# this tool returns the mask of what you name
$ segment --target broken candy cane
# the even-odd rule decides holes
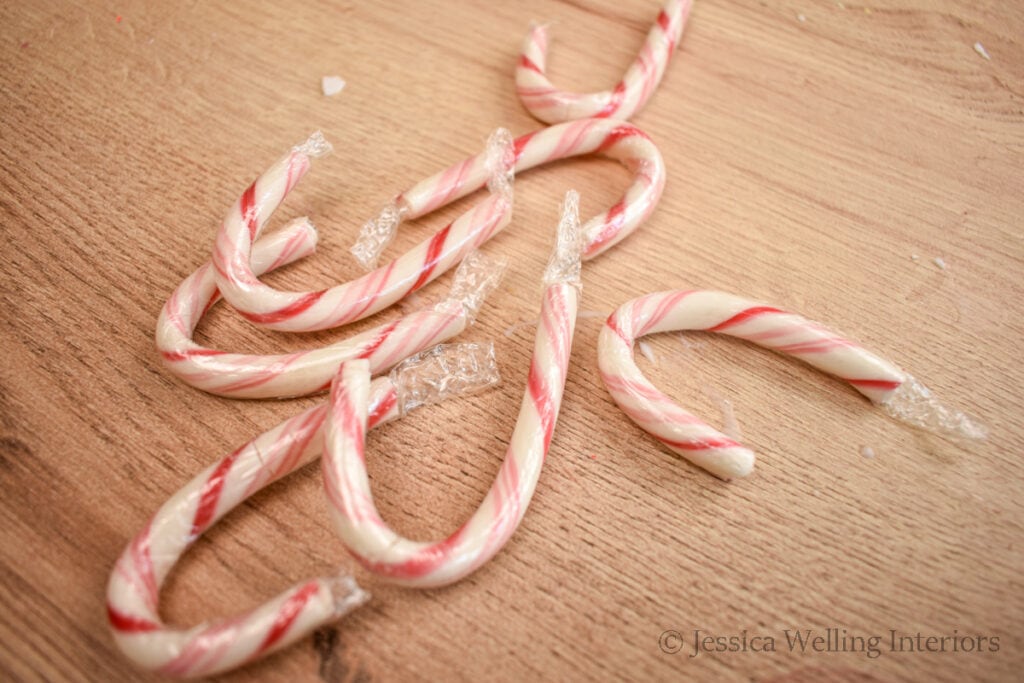
[[[609,317],[598,338],[598,359],[601,377],[616,403],[636,424],[677,453],[720,478],[742,477],[753,471],[754,453],[683,409],[652,385],[636,366],[633,353],[634,340],[647,334],[679,330],[702,330],[734,336],[795,357],[845,381],[896,418],[924,428],[974,438],[984,437],[984,431],[963,414],[940,405],[920,383],[896,366],[857,344],[804,317],[720,291],[665,291],[644,296],[623,304]]]

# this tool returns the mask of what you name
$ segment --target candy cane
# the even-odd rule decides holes
[[[847,382],[894,417],[918,426],[979,439],[985,432],[962,413],[942,407],[921,384],[902,370],[856,343],[798,315],[729,294],[711,291],[666,291],[637,298],[619,307],[608,319],[598,338],[598,359],[602,379],[617,404],[638,425],[678,454],[721,478],[743,477],[753,471],[754,453],[678,406],[649,382],[634,363],[633,341],[647,334],[677,330],[700,330],[725,333],[798,358]]]
[[[656,88],[679,41],[692,6],[692,0],[668,0],[659,14],[637,58],[613,90],[584,94],[573,93],[556,89],[546,75],[548,40],[547,26],[533,26],[524,41],[520,58],[515,73],[517,94],[525,107],[534,117],[547,123],[553,123],[590,117],[628,119],[643,107]]]
[[[186,383],[208,392],[234,398],[290,397],[325,391],[342,360],[368,358],[373,374],[385,370],[404,358],[458,335],[472,322],[484,299],[500,280],[505,265],[501,261],[473,252],[467,256],[457,270],[451,296],[433,309],[414,312],[399,319],[325,347],[283,354],[259,355],[231,353],[198,345],[191,336],[204,314],[219,298],[212,264],[206,263],[181,283],[164,306],[157,325],[156,344],[167,368]],[[297,219],[276,233],[259,239],[253,247],[251,264],[254,274],[261,274],[310,254],[315,248],[316,232],[306,219]]]
[[[258,279],[251,266],[252,245],[269,217],[308,169],[311,156],[330,148],[318,134],[283,157],[255,181],[229,212],[217,234],[212,259],[217,287],[228,302],[249,320],[272,329],[302,331],[326,329],[361,319],[383,309],[435,279],[508,223],[512,207],[512,170],[501,163],[507,158],[511,166],[511,138],[506,131],[497,131],[489,144],[491,164],[492,190],[490,195],[435,235],[387,266],[353,281],[324,290],[304,292],[285,292],[270,288]]]
[[[528,382],[519,416],[502,467],[488,494],[474,515],[449,538],[436,543],[417,542],[401,537],[387,526],[375,508],[365,465],[365,433],[369,400],[369,368],[365,361],[344,362],[331,389],[325,432],[325,448],[322,466],[331,515],[341,537],[357,560],[370,570],[403,585],[426,587],[447,585],[478,569],[504,545],[520,523],[535,489],[558,416],[572,342],[579,295],[580,241],[575,193],[569,193],[559,233],[559,245],[545,275],[546,286]]]
[[[665,169],[661,154],[645,132],[626,122],[606,119],[589,119],[552,126],[521,136],[514,141],[515,171],[522,172],[547,163],[575,156],[597,153],[622,162],[636,177],[623,197],[608,210],[590,219],[583,227],[583,259],[588,260],[602,253],[635,231],[654,210],[664,188]],[[383,210],[378,218],[365,224],[358,240],[352,251],[365,267],[373,267],[381,251],[389,242],[403,220],[421,217],[482,187],[489,175],[483,154],[464,160],[422,181],[400,194]]]
[[[320,404],[276,426],[206,469],[169,499],[128,546],[114,568],[108,585],[107,602],[108,619],[118,646],[138,666],[172,676],[189,677],[215,674],[245,664],[298,640],[320,626],[332,622],[369,599],[349,577],[318,578],[294,586],[259,607],[244,614],[187,629],[168,627],[159,619],[159,594],[162,584],[180,557],[202,534],[231,510],[266,486],[319,457],[323,446],[322,430],[328,406]],[[421,404],[480,389],[498,382],[492,348],[469,344],[442,346],[403,362],[387,377],[375,379],[368,387],[368,426],[373,428],[402,415]]]

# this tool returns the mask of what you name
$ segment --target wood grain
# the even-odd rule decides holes
[[[596,317],[580,320],[562,415],[534,502],[516,536],[491,564],[457,586],[422,593],[388,587],[354,567],[330,529],[317,469],[309,467],[261,494],[210,532],[187,556],[164,590],[164,616],[181,625],[237,611],[304,577],[347,566],[376,598],[331,631],[229,676],[224,681],[509,680],[691,680],[1012,681],[1024,661],[1021,352],[1024,243],[1024,11],[1019,3],[889,0],[875,2],[700,0],[662,87],[634,121],[659,143],[670,173],[665,198],[638,234],[585,267],[582,309],[605,312],[637,294],[668,288],[717,288],[768,301],[837,327],[892,359],[990,427],[990,439],[972,446],[954,444],[896,425],[839,382],[746,344],[698,335],[654,338],[650,377],[696,412],[719,421],[714,391],[732,401],[746,441],[761,457],[753,476],[727,485],[669,455],[618,412],[595,375]],[[551,71],[554,82],[582,90],[608,87],[634,56],[656,11],[655,2],[613,0],[435,3],[165,3],[130,0],[118,4],[60,1],[0,4],[2,299],[0,350],[0,678],[7,680],[150,680],[124,662],[108,634],[103,606],[106,577],[124,544],[167,497],[208,462],[314,401],[244,402],[206,396],[175,381],[160,365],[151,338],[164,297],[209,254],[215,224],[244,187],[284,149],[321,127],[336,147],[287,202],[283,216],[312,215],[324,236],[318,254],[270,281],[311,288],[350,279],[360,271],[346,252],[359,227],[391,194],[475,151],[498,124],[520,133],[539,127],[515,101],[511,71],[530,20],[553,20]],[[574,186],[589,214],[614,201],[629,176],[612,162],[587,158],[536,169],[519,177],[515,223],[486,247],[515,265],[465,340],[496,339],[504,384],[490,394],[421,411],[371,437],[371,473],[383,516],[405,535],[438,538],[471,513],[491,483],[516,417],[533,331],[513,324],[534,319],[559,196]],[[703,629],[722,635],[834,627],[857,633],[975,634],[1001,638],[998,653],[705,653],[693,658],[659,652],[659,633]],[[230,349],[296,349],[341,338],[348,330],[293,336],[256,330],[221,306],[200,329],[203,339]],[[468,205],[471,198],[406,227],[390,255],[416,242]],[[335,99],[319,93],[320,76],[338,73],[350,83]],[[424,293],[439,298],[448,277]],[[356,330],[393,317],[385,311]]]

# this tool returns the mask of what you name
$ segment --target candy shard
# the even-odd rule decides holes
[[[322,91],[325,96],[333,96],[341,92],[345,87],[347,85],[345,80],[338,76],[324,76],[321,83]]]
[[[935,398],[929,389],[912,376],[907,375],[906,379],[890,397],[880,403],[883,410],[893,418],[933,433],[975,440],[987,438],[987,430],[965,414],[944,405]]]

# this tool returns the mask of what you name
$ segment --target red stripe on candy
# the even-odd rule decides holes
[[[671,447],[682,450],[693,451],[739,447],[743,446],[737,442],[727,438],[704,438],[694,441],[675,441],[653,435],[663,443]]]
[[[144,633],[161,629],[160,625],[150,620],[124,614],[108,603],[107,608],[108,621],[113,629],[122,633]]]
[[[626,85],[624,81],[620,81],[613,90],[611,98],[607,105],[599,112],[595,116],[595,118],[607,118],[613,116],[623,104],[626,92]]]
[[[195,357],[207,357],[211,356],[224,355],[226,352],[214,349],[199,348],[182,351],[162,351],[161,354],[164,359],[168,361],[180,361]]]
[[[535,131],[516,138],[513,143],[515,156],[517,163],[523,153],[524,149],[535,134],[540,131]]]
[[[659,14],[657,18],[657,23],[664,33],[668,34],[670,26],[670,19],[663,9]]]
[[[321,290],[314,292],[310,292],[301,297],[291,304],[280,309],[266,313],[254,313],[239,311],[242,316],[253,322],[262,324],[271,323],[278,323],[303,313],[316,303],[325,294],[327,290]]]
[[[257,227],[255,207],[255,198],[256,182],[254,181],[246,190],[241,197],[240,202],[240,210],[242,218],[246,223],[250,234],[250,240],[255,240]]]
[[[205,483],[201,492],[201,497],[193,521],[191,535],[193,539],[204,532],[211,522],[215,515],[220,496],[223,490],[229,471],[246,446],[243,446],[221,460]]]
[[[525,55],[521,55],[519,63],[520,67],[528,69],[535,72],[539,74],[543,73],[541,69],[531,60]]]
[[[450,223],[432,237],[428,248],[424,266],[417,280],[409,291],[414,292],[424,285],[430,280],[430,276],[436,267],[441,255],[446,240],[452,224]]]
[[[284,636],[311,598],[319,592],[319,584],[315,581],[306,584],[288,598],[279,611],[271,628],[257,650],[257,653],[265,652]]]
[[[555,410],[548,386],[539,364],[534,359],[531,363],[528,381],[528,387],[544,431],[544,448],[546,453],[552,437],[555,420]]]
[[[383,344],[398,325],[400,321],[395,321],[385,327],[370,343],[358,357],[360,359],[367,359]]]
[[[717,332],[736,325],[741,324],[751,319],[767,313],[784,313],[784,311],[773,307],[763,306],[758,306],[746,309],[713,327],[707,329],[708,331]]]

